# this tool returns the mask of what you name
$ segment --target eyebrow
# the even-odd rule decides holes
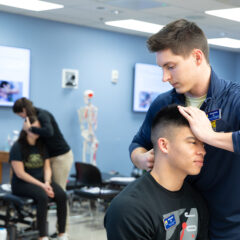
[[[166,63],[161,67],[164,67],[168,65],[169,64],[174,64],[174,63],[170,61]]]

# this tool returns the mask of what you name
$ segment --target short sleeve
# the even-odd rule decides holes
[[[23,159],[22,160],[21,148],[20,144],[17,142],[16,141],[12,147],[11,146],[9,157],[9,162],[14,161],[22,161]]]

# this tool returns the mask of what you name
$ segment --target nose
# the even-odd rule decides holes
[[[202,143],[200,143],[198,149],[197,153],[200,155],[202,155],[204,157],[206,153],[204,146]]]
[[[170,74],[167,70],[163,70],[163,74],[162,81],[164,82],[168,82],[170,79]]]

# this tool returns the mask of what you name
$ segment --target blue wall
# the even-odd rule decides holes
[[[92,89],[95,93],[93,104],[97,106],[99,110],[97,136],[99,140],[99,149],[97,153],[97,163],[102,171],[116,170],[124,174],[130,174],[132,166],[128,153],[128,148],[130,141],[144,119],[144,114],[132,112],[132,93],[134,64],[138,62],[155,64],[155,56],[146,50],[146,38],[94,29],[33,18],[0,12],[0,45],[15,47],[27,48],[31,50],[31,68],[30,97],[36,106],[44,108],[52,112],[55,116],[66,139],[71,146],[75,156],[75,161],[81,161],[82,148],[80,130],[77,113],[77,109],[84,105],[83,98],[83,90]],[[237,60],[240,61],[238,54],[224,51],[212,50],[210,57],[213,66],[221,77],[235,81],[240,73],[236,70]],[[22,125],[22,120],[11,112],[11,108],[0,108],[0,149],[6,148],[7,135],[15,129],[20,129]],[[79,89],[61,89],[61,72],[63,68],[79,69]],[[119,69],[119,82],[115,85],[111,83],[111,69]]]

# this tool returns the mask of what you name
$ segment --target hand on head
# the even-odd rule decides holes
[[[178,106],[179,111],[188,121],[191,129],[193,133],[196,137],[197,138],[203,142],[207,142],[208,139],[211,139],[212,134],[214,134],[214,132],[212,128],[211,123],[207,117],[206,113],[203,111],[195,107],[190,106],[188,107]]]

